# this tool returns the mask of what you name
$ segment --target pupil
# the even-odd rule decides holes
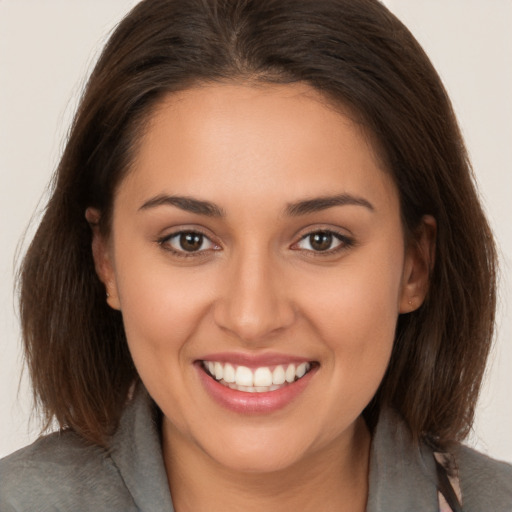
[[[324,232],[319,232],[310,236],[310,241],[311,247],[317,251],[324,251],[328,250],[331,246],[332,242],[332,234]]]
[[[190,252],[196,251],[200,249],[202,245],[203,239],[203,235],[196,233],[184,233],[180,235],[180,245],[183,250]]]

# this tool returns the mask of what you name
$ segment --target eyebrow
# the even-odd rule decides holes
[[[210,217],[221,217],[225,216],[225,212],[219,207],[212,202],[201,200],[186,196],[178,196],[162,194],[154,197],[145,202],[139,209],[139,211],[166,205],[170,206],[174,206],[183,210],[189,212]]]
[[[299,216],[317,212],[338,206],[352,205],[365,207],[371,211],[375,211],[373,205],[365,199],[347,194],[337,194],[339,195],[317,197],[288,204],[285,210],[285,214],[291,216]],[[150,199],[143,203],[139,210],[145,210],[162,206],[173,206],[189,212],[210,217],[225,217],[225,211],[214,203],[208,201],[196,199],[188,196],[178,196],[161,194]]]
[[[317,212],[338,206],[354,205],[364,207],[373,212],[375,210],[372,204],[364,198],[356,197],[349,194],[340,194],[336,195],[319,197],[317,198],[308,199],[294,203],[290,203],[285,210],[285,214],[292,216],[299,216]]]

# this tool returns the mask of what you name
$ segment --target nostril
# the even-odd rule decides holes
[[[234,304],[225,304],[217,307],[214,313],[215,321],[219,327],[236,335],[237,338],[247,342],[257,342],[272,336],[293,324],[295,316],[293,311],[286,311],[286,305],[268,304],[257,306],[253,304],[250,308],[240,303]]]
[[[287,292],[289,288],[286,284],[283,272],[278,272],[277,263],[271,260],[271,254],[263,251],[258,251],[254,248],[255,242],[251,242],[252,246],[246,250],[240,249],[230,263],[230,272],[223,276],[223,281],[219,283],[217,299],[214,305],[214,319],[218,326],[224,330],[232,333],[242,340],[249,343],[259,342],[290,326],[295,321],[295,312]]]

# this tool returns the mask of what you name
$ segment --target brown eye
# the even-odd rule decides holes
[[[312,249],[316,251],[325,251],[330,249],[332,245],[333,239],[333,234],[326,232],[318,232],[313,234],[309,235],[309,242]]]
[[[205,251],[218,248],[207,236],[199,232],[191,231],[182,231],[161,239],[159,242],[162,247],[173,252],[178,255],[187,255],[187,253],[191,255],[195,253],[202,253]]]
[[[295,247],[301,250],[309,251],[318,253],[327,252],[331,253],[332,252],[339,248],[348,247],[352,244],[351,240],[339,234],[329,231],[316,231],[306,235],[297,243]]]
[[[200,250],[202,248],[204,236],[199,233],[195,233],[181,233],[179,237],[179,244],[181,249],[188,252],[192,252]]]

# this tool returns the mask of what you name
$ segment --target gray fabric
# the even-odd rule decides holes
[[[158,424],[158,411],[141,385],[135,397],[127,407],[118,430],[113,438],[110,451],[89,445],[72,432],[51,434],[0,461],[0,512],[136,512],[173,512],[161,451]],[[435,471],[432,454],[427,448],[415,449],[407,429],[394,413],[386,410],[381,416],[373,439],[370,460],[370,490],[367,512],[438,512]],[[493,460],[462,446],[456,455],[459,463],[465,512],[512,512],[512,466]]]
[[[370,490],[367,508],[367,512],[379,512],[383,511],[404,512],[416,511],[427,512],[438,512],[438,504],[435,465],[432,452],[423,447],[421,449],[414,446],[410,435],[405,426],[392,411],[388,410],[382,412],[372,443],[372,449],[370,457],[370,467],[369,484]]]
[[[73,432],[56,433],[45,437],[0,461],[0,512],[167,512],[173,512],[172,504],[160,447],[159,430],[157,426],[157,409],[143,388],[141,385],[133,401],[127,406],[118,429],[112,440],[110,451],[86,443]]]
[[[146,512],[173,511],[167,477],[162,456],[157,414],[157,409],[143,388],[135,401],[135,405],[128,412],[128,417],[124,417],[111,445],[111,458],[118,469],[120,475],[139,510]]]
[[[480,512],[484,511],[503,512],[512,512],[512,465],[491,459],[462,445],[456,453],[456,458],[460,474],[461,489],[463,497],[464,512]]]

